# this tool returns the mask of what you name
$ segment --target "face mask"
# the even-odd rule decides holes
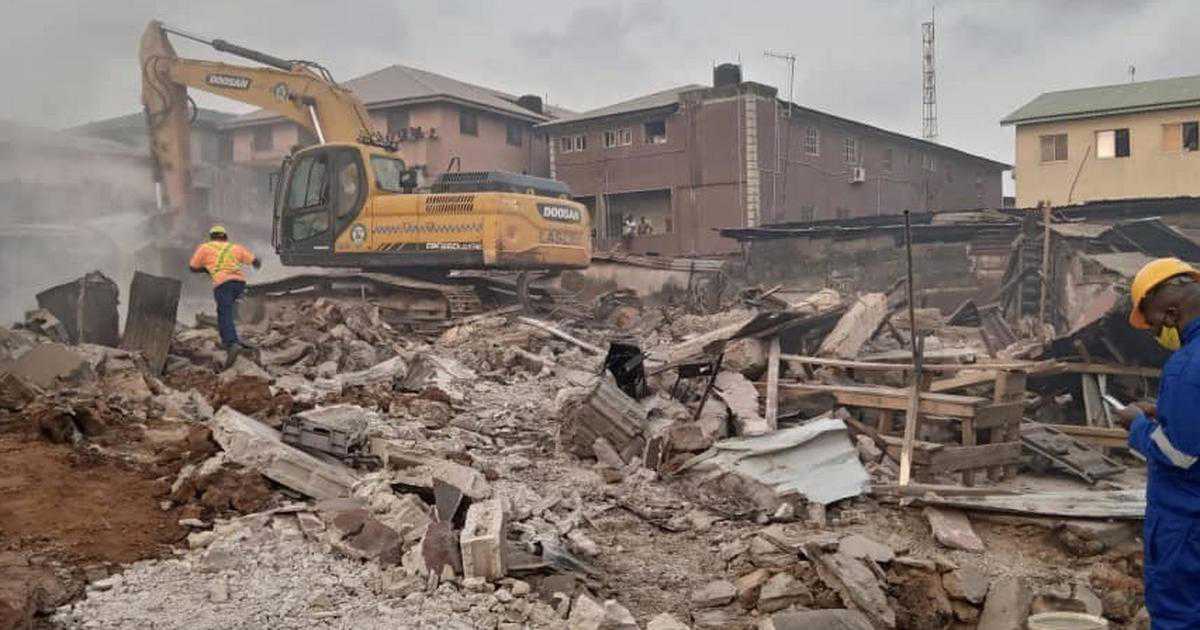
[[[1181,341],[1178,328],[1173,326],[1163,326],[1160,331],[1157,337],[1157,342],[1163,347],[1173,352],[1179,350],[1181,346]]]

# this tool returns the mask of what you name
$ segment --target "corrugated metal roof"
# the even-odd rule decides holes
[[[656,109],[679,103],[679,94],[683,92],[707,87],[697,84],[687,84],[595,109],[586,111],[572,116],[567,116],[541,125],[548,126],[579,122],[592,119]]]
[[[1091,259],[1106,269],[1128,278],[1133,278],[1145,264],[1153,260],[1154,258],[1140,252],[1120,252],[1118,253],[1096,254],[1088,255],[1087,258]]]
[[[1001,120],[1002,125],[1072,119],[1141,111],[1158,110],[1200,105],[1200,75],[1043,93]]]
[[[441,98],[460,101],[504,113],[535,122],[549,120],[551,116],[534,112],[516,104],[516,97],[499,91],[453,79],[449,77],[420,69],[396,64],[341,83],[342,87],[349,89],[370,109],[389,105],[434,100]],[[225,125],[232,127],[278,118],[277,114],[268,110],[259,110],[239,116]],[[557,108],[548,108],[551,114],[566,112]]]
[[[146,117],[141,111],[129,114],[95,121],[64,129],[64,132],[86,136],[104,132],[131,129],[139,129],[144,130],[146,126]],[[200,126],[215,127],[221,123],[236,118],[236,114],[200,108],[196,110],[196,118],[193,124]]]
[[[1106,223],[1102,224],[1094,223],[1053,223],[1052,221],[1050,228],[1055,233],[1068,238],[1083,238],[1090,239],[1099,237],[1111,228],[1111,224]]]

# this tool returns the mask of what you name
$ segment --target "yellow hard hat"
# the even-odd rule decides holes
[[[209,231],[209,235],[227,235],[226,229],[220,225],[213,225]]]
[[[1135,328],[1148,330],[1151,326],[1144,316],[1141,309],[1141,303],[1149,292],[1163,282],[1173,277],[1181,275],[1189,275],[1200,281],[1200,273],[1190,265],[1176,258],[1160,258],[1152,261],[1143,266],[1135,276],[1130,287],[1132,307],[1128,322]]]

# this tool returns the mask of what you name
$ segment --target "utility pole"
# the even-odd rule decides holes
[[[788,163],[790,156],[790,134],[792,126],[792,110],[794,99],[794,76],[796,57],[793,53],[776,52],[768,50],[763,52],[765,57],[779,59],[787,61],[789,65],[789,84],[786,121],[783,148],[779,149],[779,130],[777,125],[775,130],[777,149],[777,174],[782,169],[783,191],[781,202],[784,208],[787,203],[787,179]],[[780,200],[777,194],[773,199],[773,208],[776,222],[780,217]],[[779,184],[777,179],[773,189],[777,193]]]
[[[923,106],[923,138],[935,141],[938,135],[936,98],[935,63],[935,14],[931,9],[931,20],[922,24],[922,38],[923,46],[922,55],[923,71],[922,84]]]

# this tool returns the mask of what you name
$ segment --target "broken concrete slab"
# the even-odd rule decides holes
[[[239,355],[233,365],[221,372],[218,376],[218,382],[222,385],[227,385],[235,381],[249,379],[254,379],[263,381],[268,383],[272,381],[273,377],[261,367],[245,355]]]
[[[458,488],[465,496],[477,501],[490,498],[492,490],[483,473],[470,467],[443,459],[425,451],[406,447],[389,439],[374,437],[369,442],[369,449],[371,454],[379,457],[388,471],[392,483],[422,488],[432,494],[436,477]]]
[[[723,606],[731,602],[737,594],[737,590],[734,584],[724,580],[716,580],[707,583],[693,590],[690,596],[690,601],[692,606],[699,609]]]
[[[51,341],[65,344],[72,343],[70,336],[60,319],[46,309],[36,309],[25,313],[25,318],[22,325],[24,329],[31,332],[36,336],[43,337]]]
[[[942,579],[943,587],[950,598],[969,602],[973,604],[980,604],[984,602],[991,581],[986,574],[974,567],[967,565],[943,574]]]
[[[740,373],[729,371],[723,371],[717,376],[714,392],[731,410],[735,432],[739,436],[747,437],[761,435],[771,432],[776,428],[759,413],[758,391],[751,382]]]
[[[589,457],[593,455],[592,447],[596,439],[603,437],[620,453],[641,437],[648,421],[648,412],[645,407],[624,393],[610,376],[600,377],[587,395],[571,404],[564,410],[565,421],[562,426],[560,439],[563,446],[579,457]]]
[[[931,507],[926,507],[924,513],[929,523],[935,538],[939,543],[949,548],[976,552],[985,551],[985,545],[974,531],[965,513],[957,510]]]
[[[465,403],[467,390],[477,377],[475,372],[456,360],[431,354],[423,354],[416,357],[408,367],[407,374],[400,374],[399,388],[404,391],[418,393],[425,397],[457,405]]]
[[[646,626],[646,630],[691,630],[688,625],[680,621],[675,617],[668,613],[661,613],[652,619]]]
[[[602,604],[585,594],[580,594],[572,604],[570,615],[567,620],[567,626],[569,630],[638,630],[639,626],[630,612],[614,600],[607,600]]]
[[[725,346],[722,361],[722,367],[741,374],[749,379],[758,379],[767,371],[768,345],[765,341],[755,338],[747,337],[732,341]]]
[[[113,347],[119,344],[119,319],[118,315],[119,287],[101,271],[91,271],[81,278],[42,291],[36,296],[39,307],[48,311],[63,323],[71,343],[92,343]]]
[[[875,630],[865,615],[858,611],[845,609],[824,609],[820,610],[790,611],[776,613],[762,619],[758,627],[761,630]]]
[[[254,469],[274,481],[316,499],[322,499],[349,496],[357,478],[356,472],[346,466],[326,462],[282,442],[279,432],[229,407],[221,407],[211,422],[214,439],[222,448],[231,461]]]
[[[843,538],[839,542],[839,550],[853,557],[870,560],[880,564],[886,564],[892,562],[895,558],[895,551],[889,546],[858,534],[852,534]]]
[[[475,502],[468,509],[466,519],[460,538],[463,575],[468,578],[479,577],[491,581],[499,580],[507,574],[507,518],[500,499]]]
[[[598,462],[620,471],[625,465],[624,461],[608,440],[602,437],[598,437],[593,443],[592,450]]]
[[[347,387],[368,385],[374,383],[393,382],[397,379],[403,379],[408,371],[408,367],[401,356],[396,356],[364,370],[336,375],[331,379],[337,383],[339,391]]]
[[[818,356],[831,357],[850,360],[856,358],[865,343],[871,338],[887,316],[889,311],[886,294],[880,293],[870,293],[859,297],[849,308],[829,334],[824,338],[818,351]]]
[[[14,374],[6,372],[0,372],[0,409],[5,409],[13,411],[17,411],[25,407],[25,405],[37,398],[41,390],[24,379]]]
[[[61,382],[75,384],[93,380],[97,377],[96,372],[83,354],[65,345],[56,343],[37,344],[11,363],[0,365],[0,372],[11,373],[40,388],[49,388]]]
[[[787,573],[778,573],[771,578],[762,586],[757,605],[758,610],[762,613],[776,612],[794,605],[806,607],[813,603],[813,595],[806,585]]]
[[[875,574],[860,560],[842,552],[830,553],[823,553],[816,544],[809,544],[805,546],[806,555],[813,561],[819,576],[826,585],[838,593],[845,604],[853,606],[865,614],[874,627],[896,628],[896,616],[889,604],[887,596],[882,589]]]
[[[258,356],[259,360],[264,366],[275,367],[289,366],[297,362],[313,350],[313,345],[305,342],[294,340],[290,340],[274,348],[261,350]]]
[[[1004,576],[994,581],[990,588],[977,626],[978,630],[1024,630],[1033,595],[1028,585],[1022,577]]]
[[[747,481],[757,503],[773,512],[783,499],[801,497],[811,502],[825,504],[863,494],[868,488],[869,478],[849,440],[845,422],[835,418],[824,418],[757,437],[733,438],[717,442],[712,448],[690,460],[682,467],[703,475],[735,475]]]
[[[771,578],[771,572],[764,568],[758,568],[735,579],[736,599],[746,609],[753,608],[758,599],[762,586]]]
[[[750,627],[750,622],[746,616],[736,604],[723,607],[698,610],[692,613],[693,629],[698,630],[740,630]]]
[[[130,299],[123,336],[120,344],[121,348],[142,354],[151,373],[161,374],[166,363],[176,325],[177,313],[183,283],[176,279],[157,276],[138,271],[134,275],[130,287]]]

